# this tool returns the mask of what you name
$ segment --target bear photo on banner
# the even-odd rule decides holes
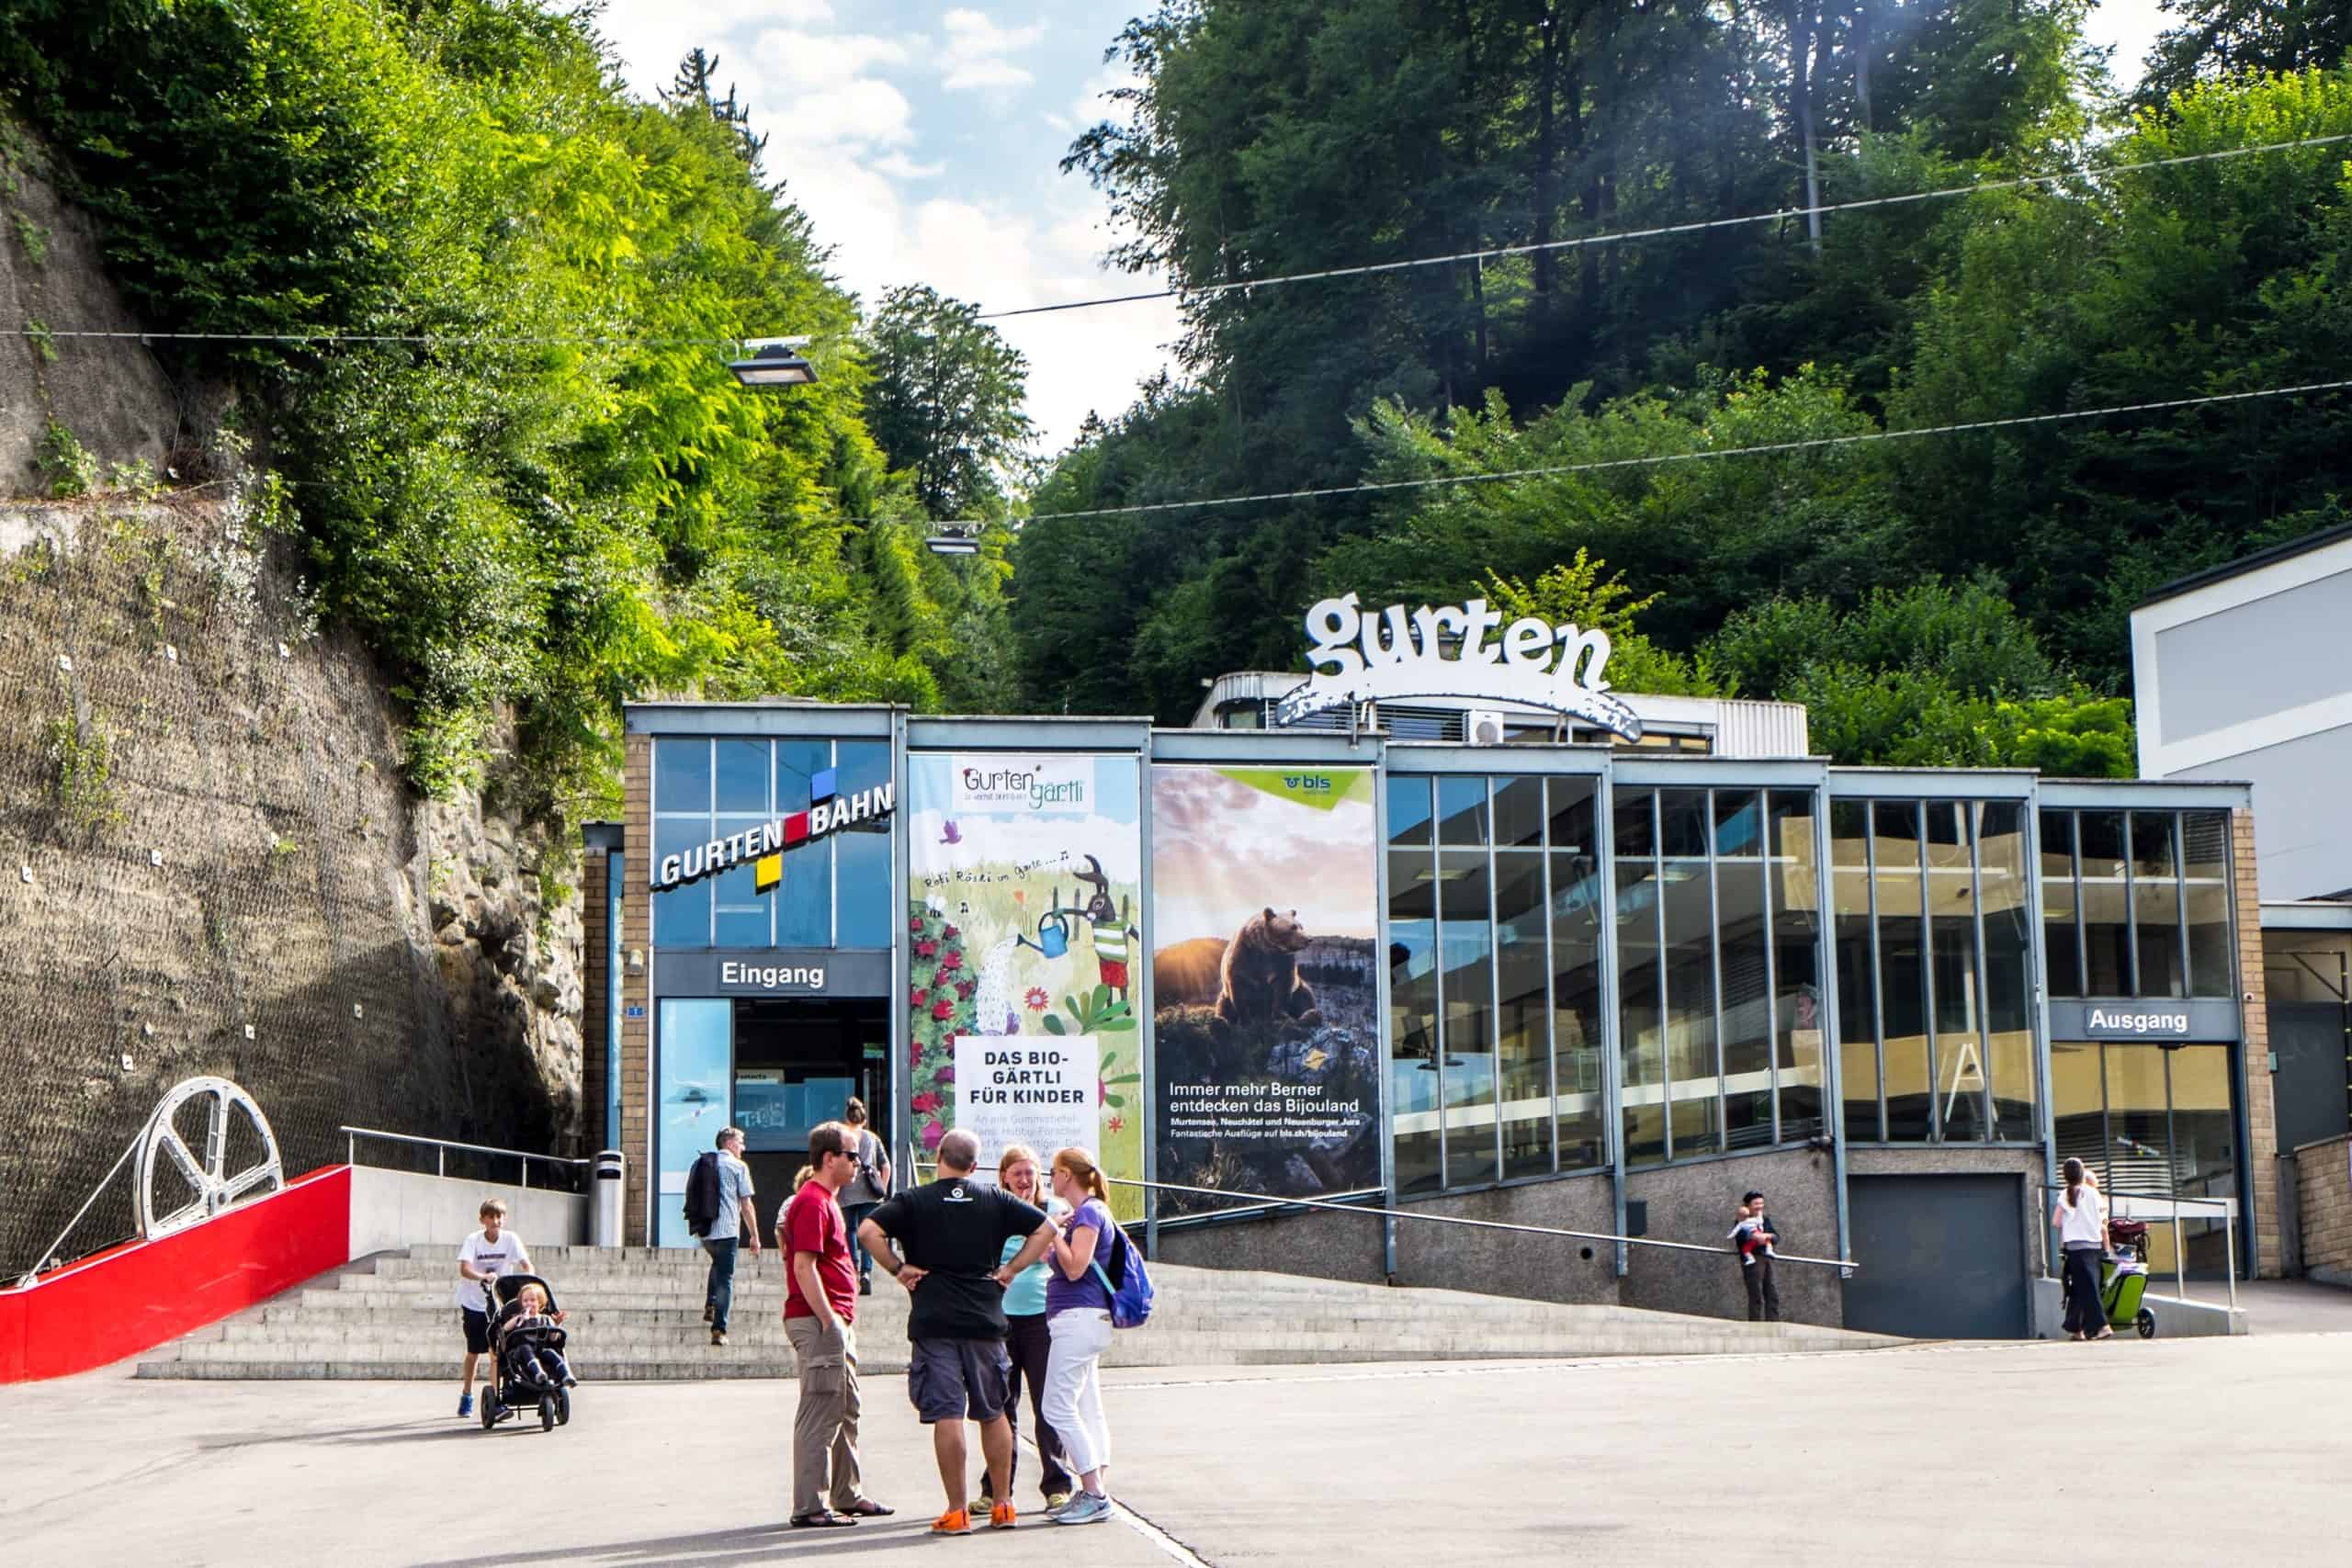
[[[1375,953],[1377,928],[1376,835],[1370,770],[1165,766],[1153,770],[1153,1002],[1159,1180],[1175,1185],[1297,1198],[1362,1190],[1381,1186]],[[1212,1196],[1163,1193],[1163,1217],[1235,1206]]]
[[[1131,755],[916,752],[908,757],[910,1128],[926,1157],[951,1127],[965,1126],[981,1137],[986,1171],[1007,1143],[1027,1143],[1048,1160],[1058,1146],[1092,1148],[1107,1176],[1133,1179],[1143,1176],[1140,986],[1134,961],[1142,945],[1139,762]],[[1113,1183],[1113,1208],[1118,1218],[1141,1218],[1141,1190]]]

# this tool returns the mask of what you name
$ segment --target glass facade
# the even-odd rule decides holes
[[[2052,1042],[2052,1079],[2057,1158],[2078,1157],[2098,1173],[2104,1191],[2125,1198],[2234,1199],[2240,1194],[2231,1047],[2224,1044]],[[2182,1248],[2190,1270],[2221,1273],[2226,1230],[2220,1217],[2182,1220],[2177,1246],[2168,1220],[2150,1223],[2147,1260],[2158,1273],[2172,1270]]]
[[[2018,801],[1840,799],[1831,808],[1834,919],[1837,927],[1840,1062],[1846,1137],[1860,1143],[2024,1142],[2035,1139],[2036,1070],[2025,807]]]
[[[1822,926],[1818,918],[1816,822],[1813,792],[1753,789],[1620,789],[1612,806],[1623,1141],[1628,1165],[1651,1164],[1807,1139],[1823,1132]]]
[[[2044,810],[2040,811],[2043,884],[2042,918],[2051,995],[2063,997],[2163,998],[2230,997],[2235,994],[2235,945],[2230,878],[2230,815],[2222,810]]]
[[[1387,782],[1387,886],[1391,1084],[1397,1190],[1420,1194],[1597,1167],[1604,1163],[1600,945],[1595,817],[1599,784],[1590,777],[1391,776]]]
[[[653,945],[664,949],[887,948],[890,945],[891,817],[864,820],[784,852],[784,884],[766,895],[755,891],[755,867],[748,860],[718,874],[652,895]],[[835,797],[845,797],[891,782],[890,747],[887,741],[695,738],[658,739],[653,754],[652,866],[667,857],[809,807],[818,776],[831,772]]]

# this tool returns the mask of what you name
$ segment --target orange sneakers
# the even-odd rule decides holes
[[[968,1511],[953,1507],[937,1517],[930,1528],[930,1533],[944,1535],[969,1535],[972,1531]]]
[[[1014,1506],[1008,1502],[1001,1502],[994,1505],[991,1509],[989,1523],[991,1529],[1005,1529],[1015,1528],[1017,1521],[1017,1514]]]

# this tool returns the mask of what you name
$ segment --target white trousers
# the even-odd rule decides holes
[[[1109,1346],[1114,1332],[1107,1311],[1074,1309],[1053,1315],[1047,1322],[1050,1343],[1043,1402],[1043,1416],[1059,1437],[1069,1470],[1075,1475],[1088,1474],[1109,1463],[1111,1454],[1109,1430],[1102,1408],[1098,1371],[1099,1358]]]

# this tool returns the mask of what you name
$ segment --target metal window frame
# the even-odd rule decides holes
[[[1552,879],[1555,857],[1566,852],[1551,840],[1550,784],[1556,779],[1579,775],[1544,774],[1546,812],[1544,834],[1545,939],[1547,953],[1547,1037],[1551,1045],[1550,1078],[1553,1097],[1554,1173],[1562,1176],[1590,1174],[1612,1169],[1614,1143],[1607,1124],[1616,1113],[1612,1067],[1609,1066],[1613,1052],[1616,987],[1612,940],[1600,934],[1614,930],[1614,897],[1595,907],[1596,936],[1594,964],[1600,985],[1600,1038],[1591,1043],[1600,1059],[1597,1078],[1601,1132],[1596,1162],[1567,1167],[1563,1153],[1565,1139],[1557,1122],[1560,1118],[1557,1027],[1560,1008],[1558,940],[1553,903],[1560,892]],[[1606,786],[1596,776],[1590,804],[1594,818],[1593,878],[1605,897],[1614,871],[1605,862],[1601,825],[1610,818]]]
[[[1758,790],[1759,869],[1762,879],[1763,942],[1765,956],[1765,1021],[1771,1146],[1778,1147],[1785,1141],[1779,1079],[1779,1043],[1777,953],[1778,941],[1775,860],[1771,837],[1773,798],[1781,792],[1767,788]]]
[[[1728,1154],[1727,1096],[1724,1082],[1724,1024],[1716,806],[1717,790],[1710,786],[1700,791],[1704,801],[1705,839],[1709,907],[1709,964],[1712,990],[1712,1029],[1716,1113],[1713,1153]],[[1763,791],[1757,791],[1760,805]]]
[[[1869,873],[1869,901],[1872,975],[1873,1044],[1878,1107],[1876,1136],[1871,1142],[1889,1143],[1890,1139],[1886,1068],[1886,1003],[1876,840],[1877,810],[1880,801],[1868,799],[1864,801],[1866,862]]]

